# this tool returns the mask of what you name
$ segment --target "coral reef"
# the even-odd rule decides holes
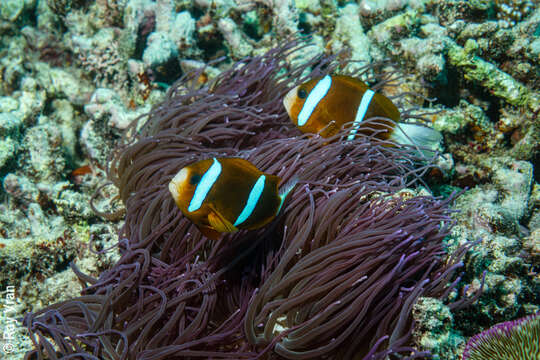
[[[321,54],[336,55],[347,71],[360,71],[364,65],[379,63],[360,74],[373,85],[383,72],[407,81],[387,82],[381,88],[389,97],[412,92],[417,96],[395,99],[411,118],[417,114],[428,118],[445,137],[438,169],[429,170],[422,179],[435,194],[447,196],[454,191],[463,191],[454,204],[460,212],[448,214],[456,224],[445,241],[445,251],[451,253],[470,240],[479,242],[464,257],[457,288],[468,287],[465,295],[475,293],[485,280],[482,297],[469,308],[456,309],[450,305],[464,294],[450,290],[447,302],[425,292],[416,303],[412,315],[417,323],[411,339],[419,353],[426,349],[442,359],[459,360],[465,339],[495,324],[538,312],[540,285],[540,189],[537,165],[540,154],[540,97],[540,9],[534,1],[477,0],[473,1],[392,0],[376,1],[320,0],[157,0],[5,0],[0,2],[0,233],[0,292],[12,285],[16,287],[15,317],[77,295],[81,288],[68,265],[72,262],[95,278],[117,261],[118,249],[97,256],[89,248],[105,248],[119,240],[115,234],[123,220],[122,203],[113,201],[118,195],[127,201],[127,185],[106,186],[95,192],[105,180],[104,170],[117,145],[126,146],[125,139],[139,139],[128,123],[157,106],[177,79],[194,69],[200,75],[172,88],[178,95],[195,86],[205,86],[246,56],[261,55],[299,32],[311,35],[311,46],[296,50],[283,72]],[[290,137],[287,118],[280,118],[279,129],[267,138],[249,127],[233,128],[232,132],[245,135],[238,148],[273,139],[280,132]],[[18,326],[14,353],[2,353],[2,358],[19,359],[31,345],[23,328]],[[195,282],[204,280],[208,274],[201,258],[188,264]],[[275,330],[286,340],[291,313],[279,312],[288,318],[275,319]],[[266,115],[281,113],[277,106],[259,113],[270,125],[278,121]],[[285,289],[275,301],[295,300],[292,289]],[[283,342],[285,350],[301,343],[297,337]],[[230,291],[248,297],[252,287]],[[256,329],[254,339],[269,338]],[[273,86],[268,84],[245,93],[261,91]],[[0,330],[8,320],[1,311]],[[259,320],[268,315],[252,309]],[[217,98],[207,106],[221,106]],[[133,138],[124,136],[123,131],[131,131]],[[97,215],[115,213],[107,219]],[[205,137],[189,141],[208,141]],[[245,300],[240,309],[249,308]]]
[[[445,298],[454,287],[453,276],[469,243],[444,256],[442,240],[449,232],[448,201],[399,191],[419,180],[420,174],[429,168],[412,149],[385,146],[374,137],[363,137],[344,143],[345,135],[328,145],[321,137],[298,136],[298,129],[282,126],[288,115],[282,105],[283,96],[297,83],[338,67],[332,57],[318,56],[291,67],[284,59],[297,56],[304,44],[293,41],[257,57],[243,60],[202,87],[189,80],[200,77],[200,70],[174,84],[163,103],[153,109],[144,120],[138,119],[130,125],[108,169],[109,178],[117,187],[127,212],[122,230],[122,258],[114,267],[97,278],[78,274],[88,285],[83,296],[27,315],[24,321],[30,332],[37,355],[51,356],[50,348],[59,348],[62,355],[106,354],[101,350],[107,342],[119,350],[106,356],[178,358],[192,354],[200,356],[250,358],[268,353],[289,359],[326,357],[383,359],[389,354],[414,352],[416,357],[424,355],[411,348],[408,341],[412,332],[411,309],[418,296]],[[304,185],[295,189],[279,220],[259,231],[241,231],[214,242],[202,236],[177,208],[168,190],[170,179],[183,167],[198,158],[223,155],[244,157],[265,172],[278,174],[286,181],[300,174]],[[474,300],[472,296],[455,299],[452,305],[456,309]],[[375,126],[376,119],[365,121],[364,126]],[[61,318],[62,327],[56,325],[55,317]],[[142,312],[146,325],[140,330]]]
[[[533,256],[522,248],[522,243],[529,232],[522,224],[528,215],[531,201],[532,167],[530,163],[523,161],[518,161],[508,157],[478,157],[475,166],[456,165],[455,171],[459,173],[459,182],[466,184],[469,178],[480,183],[457,199],[456,208],[462,211],[455,215],[459,222],[453,230],[449,243],[454,245],[469,239],[479,239],[481,245],[471,252],[465,263],[467,278],[471,285],[470,289],[477,289],[485,275],[484,295],[480,298],[478,307],[454,314],[455,321],[464,325],[463,332],[469,336],[479,331],[482,324],[490,324],[512,319],[520,315],[538,311],[538,282],[535,278],[535,264]]]

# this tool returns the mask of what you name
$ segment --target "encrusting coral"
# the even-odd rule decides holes
[[[244,59],[206,84],[198,72],[188,74],[169,89],[167,98],[147,115],[131,123],[110,164],[108,173],[125,206],[126,216],[119,241],[122,257],[115,266],[96,279],[74,270],[86,285],[81,297],[53,305],[24,317],[36,349],[26,355],[93,359],[270,358],[304,359],[317,358],[347,358],[383,359],[392,354],[403,354],[415,359],[426,355],[411,348],[411,310],[418,296],[445,298],[456,287],[455,272],[469,244],[448,255],[441,244],[451,226],[449,199],[443,200],[428,196],[407,196],[399,191],[417,182],[429,168],[414,150],[363,136],[348,142],[342,133],[330,139],[302,135],[289,121],[282,104],[283,95],[300,82],[343,68],[333,57],[320,56],[291,66],[289,62],[307,44],[294,40],[263,55]],[[284,205],[278,219],[258,231],[240,231],[215,241],[208,240],[180,213],[168,191],[168,183],[181,167],[205,158],[232,156],[244,158],[265,172],[280,176],[285,183],[297,175],[301,180]],[[464,297],[449,306],[458,308],[472,300]]]

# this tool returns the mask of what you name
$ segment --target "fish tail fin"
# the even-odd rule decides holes
[[[288,182],[283,185],[279,191],[279,198],[281,199],[280,204],[277,211],[278,214],[284,202],[291,190],[295,187],[299,180],[299,176],[295,176],[288,181]]]
[[[420,152],[425,156],[432,157],[439,148],[442,140],[442,136],[440,132],[431,128],[417,124],[403,123],[398,123],[391,135],[390,140],[403,145],[411,145],[417,147]]]

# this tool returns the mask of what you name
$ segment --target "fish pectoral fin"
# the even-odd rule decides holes
[[[212,240],[217,240],[220,238],[221,234],[221,233],[209,227],[204,226],[200,226],[199,228],[198,226],[199,231],[206,237]]]
[[[335,120],[331,120],[319,133],[320,135],[325,138],[331,137],[338,133],[338,132],[340,129],[339,127],[338,129],[337,123]]]
[[[217,211],[213,210],[208,214],[208,221],[212,228],[220,232],[234,232],[238,231],[238,228],[237,228],[230,222],[226,219],[221,216]]]
[[[334,120],[332,120],[328,125],[327,132],[328,130],[328,137],[334,136],[334,135],[338,133],[340,129],[338,126],[336,121]]]

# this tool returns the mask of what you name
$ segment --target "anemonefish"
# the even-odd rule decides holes
[[[344,124],[351,123],[348,136],[348,141],[354,139],[357,133],[369,135],[373,134],[377,138],[384,140],[391,140],[397,143],[413,145],[430,149],[436,149],[442,138],[439,132],[430,128],[416,124],[400,123],[396,128],[396,124],[400,119],[400,113],[396,106],[385,96],[370,89],[367,84],[355,78],[341,75],[327,75],[321,78],[315,78],[290,90],[282,101],[293,123],[304,133],[317,133],[326,138],[337,134]],[[375,117],[381,118],[362,128],[362,121]]]
[[[240,158],[214,158],[196,162],[181,169],[174,177],[169,184],[169,190],[177,205],[184,215],[196,225],[206,237],[216,240],[224,232],[234,232],[240,229],[254,229],[262,227],[274,219],[279,212],[287,195],[295,184],[295,180],[285,186],[280,193],[277,188],[281,180],[278,176],[263,173],[248,161]]]

